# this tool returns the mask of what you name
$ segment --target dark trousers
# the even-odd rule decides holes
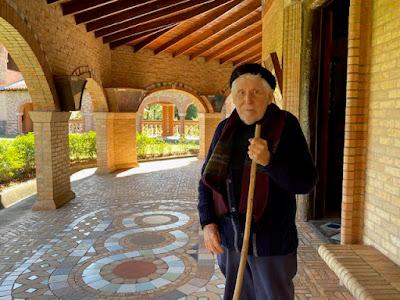
[[[249,254],[247,262],[240,299],[243,300],[290,300],[294,299],[294,290],[293,279],[297,271],[297,252],[282,256],[256,257]],[[223,300],[231,300],[233,297],[240,257],[240,253],[224,249],[224,253],[217,256],[218,264],[226,279],[224,296]]]

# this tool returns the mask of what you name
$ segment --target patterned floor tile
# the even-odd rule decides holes
[[[33,212],[30,208],[35,200],[35,195],[11,208],[0,211],[0,224],[0,299],[120,299],[221,299],[225,285],[224,278],[215,262],[215,257],[205,250],[196,209],[198,180],[201,162],[194,158],[161,162],[144,163],[138,168],[100,176],[95,174],[93,169],[82,170],[72,178],[80,178],[71,183],[77,197],[58,210],[46,212]],[[316,249],[323,241],[308,223],[299,223],[299,269],[295,281],[297,299],[353,299],[346,290],[340,286],[336,277],[318,256]]]

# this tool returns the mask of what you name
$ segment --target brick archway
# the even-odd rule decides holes
[[[95,79],[91,78],[86,78],[87,82],[85,86],[85,88],[90,95],[92,100],[93,112],[107,112],[109,111],[108,104],[106,98],[106,96],[102,87]]]
[[[189,86],[179,82],[159,82],[146,87],[146,92],[142,96],[139,101],[140,105],[138,106],[141,107],[144,99],[154,93],[158,91],[166,90],[170,90],[179,92],[184,93],[188,96],[197,107],[199,111],[203,113],[210,113],[215,112],[211,104],[205,97],[200,95],[198,91]]]
[[[23,16],[19,13],[4,0],[0,7],[0,42],[7,50],[13,58],[19,69],[23,75],[31,97],[34,109],[37,111],[59,111],[59,103],[54,84],[50,67],[47,62],[39,43],[35,38],[34,34],[29,27],[23,20]]]

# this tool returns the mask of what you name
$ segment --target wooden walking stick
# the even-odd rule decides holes
[[[257,163],[253,159],[252,161],[250,173],[250,181],[248,195],[247,203],[246,218],[244,235],[242,247],[241,252],[240,262],[238,271],[237,276],[233,298],[233,300],[239,300],[242,286],[243,282],[244,272],[246,267],[247,261],[249,243],[251,223],[252,221],[253,201],[255,184]],[[260,137],[261,128],[261,124],[256,124],[255,133],[255,139]]]

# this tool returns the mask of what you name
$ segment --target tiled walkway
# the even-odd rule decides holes
[[[103,176],[94,175],[94,169],[83,170],[72,176],[72,185],[77,197],[59,210],[47,212],[31,212],[30,207],[35,199],[31,198],[9,209],[0,211],[0,300],[12,299],[220,299],[224,286],[224,279],[215,264],[214,257],[206,252],[201,241],[196,208],[198,179],[201,162],[194,158],[145,163],[138,168]],[[297,299],[352,299],[345,289],[339,286],[337,278],[317,255],[316,248],[321,242],[320,238],[307,223],[300,223],[299,227],[300,241],[298,274],[295,279]]]

